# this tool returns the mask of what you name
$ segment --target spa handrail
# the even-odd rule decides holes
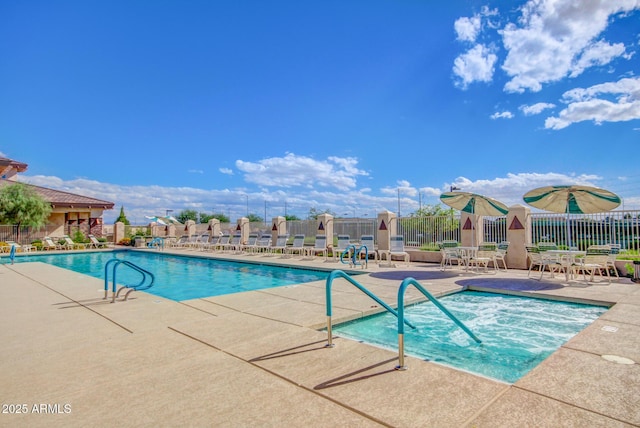
[[[339,270],[335,270],[331,272],[326,281],[326,306],[327,322],[328,342],[326,346],[331,347],[333,346],[332,339],[332,325],[331,321],[332,313],[332,306],[331,287],[333,280],[337,277],[341,277],[345,279],[357,288],[375,301],[394,316],[398,317],[398,313],[378,297],[343,271]],[[405,324],[412,328],[416,328],[411,323],[403,318],[402,324]]]
[[[409,285],[413,285],[439,309],[472,338],[472,339],[478,343],[482,343],[480,339],[454,315],[439,302],[437,298],[420,285],[418,281],[413,278],[409,277],[403,280],[399,288],[397,300],[398,302],[398,341],[399,363],[396,369],[405,371],[406,367],[404,364],[404,311],[405,307],[404,302],[404,296],[406,289]]]

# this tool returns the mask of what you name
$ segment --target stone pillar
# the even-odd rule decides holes
[[[278,235],[283,235],[287,234],[286,219],[287,218],[281,216],[273,217],[272,222],[271,235],[272,233],[272,245],[276,244]]]
[[[528,269],[526,246],[532,244],[532,233],[531,210],[527,207],[520,205],[515,205],[510,207],[507,216],[507,241],[509,241],[509,245],[506,258],[508,268],[524,269]]]
[[[176,237],[176,225],[172,223],[172,224],[167,225],[165,229],[166,229],[166,235],[164,236],[171,237]]]
[[[124,237],[125,239],[125,224],[122,222],[116,222],[114,226],[114,230],[113,234],[114,244],[118,244]]]
[[[248,236],[250,232],[250,223],[248,218],[246,217],[242,217],[237,220],[236,233],[240,232],[241,236],[241,240],[240,241],[242,245],[246,244],[248,240]]]
[[[325,235],[328,248],[329,247],[333,247],[333,216],[329,214],[320,214],[317,219],[317,228],[316,235]]]
[[[151,232],[151,236],[155,237],[160,236],[164,236],[165,234],[165,225],[162,225],[156,222],[151,222],[153,223],[149,223],[149,228]]]
[[[208,230],[210,234],[210,238],[215,238],[216,240],[221,233],[221,225],[219,219],[215,218],[213,218],[208,221]]]
[[[461,212],[461,229],[460,233],[462,246],[477,246],[483,242],[483,218],[482,216],[470,214],[465,212]]]
[[[184,233],[190,237],[197,234],[195,221],[191,220],[187,220],[185,224]]]
[[[390,237],[397,234],[397,216],[394,212],[386,211],[378,214],[377,219],[377,231],[378,251],[385,251],[390,250]]]

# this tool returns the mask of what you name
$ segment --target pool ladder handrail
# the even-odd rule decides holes
[[[353,244],[349,244],[345,249],[340,255],[340,262],[344,264],[349,264],[350,267],[360,265],[364,268],[368,268],[368,249],[366,245],[362,245],[358,248]],[[358,263],[358,257],[364,248],[365,255],[365,263]],[[345,255],[350,255],[350,261],[346,263],[343,259]]]
[[[154,285],[155,277],[151,272],[129,261],[116,258],[114,258],[107,261],[105,265],[105,271],[104,288],[105,292],[104,299],[107,299],[108,295],[109,275],[109,268],[112,264],[112,298],[111,303],[114,303],[116,298],[119,297],[120,293],[123,289],[128,289],[123,300],[127,300],[129,294],[133,291],[140,291],[148,289]],[[142,278],[138,284],[132,285],[124,285],[116,291],[117,285],[116,280],[117,274],[116,276],[117,268],[122,264],[142,274]],[[150,278],[150,282],[146,281]]]
[[[472,338],[477,343],[483,342],[463,323],[443,305],[414,278],[408,277],[403,280],[399,288],[397,300],[398,302],[398,344],[399,364],[394,368],[397,370],[406,370],[407,368],[404,363],[404,324],[405,312],[404,297],[406,289],[409,285],[413,285],[439,309]]]
[[[326,303],[327,325],[328,340],[325,346],[328,347],[333,347],[332,336],[332,307],[331,286],[335,277],[341,277],[345,279],[357,288],[375,301],[394,316],[398,317],[398,313],[392,308],[373,293],[352,278],[351,276],[340,270],[333,270],[327,278],[326,283]],[[405,324],[412,328],[416,328],[408,321],[403,318],[403,325]]]

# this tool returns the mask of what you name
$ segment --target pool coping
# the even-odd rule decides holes
[[[285,423],[296,425],[350,424],[368,426],[500,426],[527,425],[552,426],[569,419],[575,425],[640,425],[636,409],[640,407],[640,357],[636,342],[640,328],[640,287],[626,279],[610,286],[570,284],[554,289],[524,293],[554,298],[609,302],[612,308],[518,382],[505,384],[408,357],[409,371],[394,373],[397,353],[338,338],[334,349],[325,348],[326,334],[318,330],[325,321],[322,284],[309,284],[177,302],[138,292],[130,301],[104,305],[97,293],[103,281],[39,263],[0,265],[0,282],[3,329],[0,339],[3,343],[0,383],[6,385],[2,403],[27,401],[29,405],[46,400],[72,404],[71,414],[0,415],[0,422],[18,426],[78,426],[87,424],[140,426],[157,420],[170,425],[187,421],[192,425],[264,426]],[[362,316],[375,308],[348,288],[336,283],[336,320]],[[420,281],[430,292],[445,293],[462,289],[455,281],[478,276],[462,272],[455,278]],[[392,298],[399,282],[365,275],[357,280]],[[619,355],[637,362],[631,365],[618,364],[605,360],[602,355]],[[271,261],[298,266],[323,262],[293,259]],[[491,278],[526,278],[526,271],[510,271]],[[437,270],[436,265],[415,264],[405,268],[417,272]],[[106,408],[136,408],[123,418]],[[137,386],[135,397],[153,394],[154,404],[130,396]],[[152,361],[147,367],[136,369],[135,360]],[[371,264],[366,273],[390,271]],[[110,406],[104,406],[104,391],[112,392]],[[232,260],[243,261],[243,255],[223,255]],[[124,365],[112,364],[104,355],[120,360]],[[546,277],[544,281],[554,284],[563,281]],[[250,396],[254,407],[241,404]],[[176,253],[188,255],[193,252],[183,250]],[[150,382],[159,375],[163,381]]]

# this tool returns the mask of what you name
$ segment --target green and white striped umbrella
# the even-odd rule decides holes
[[[508,212],[508,207],[504,204],[492,198],[481,195],[468,192],[446,192],[440,195],[440,200],[444,203],[453,208],[464,212],[476,215],[497,216],[506,215]]]
[[[561,186],[548,186],[537,188],[526,193],[523,198],[526,203],[534,207],[551,212],[573,214],[580,214],[604,212],[612,210],[620,205],[621,199],[615,194],[606,190],[589,186],[574,186],[565,185]]]

